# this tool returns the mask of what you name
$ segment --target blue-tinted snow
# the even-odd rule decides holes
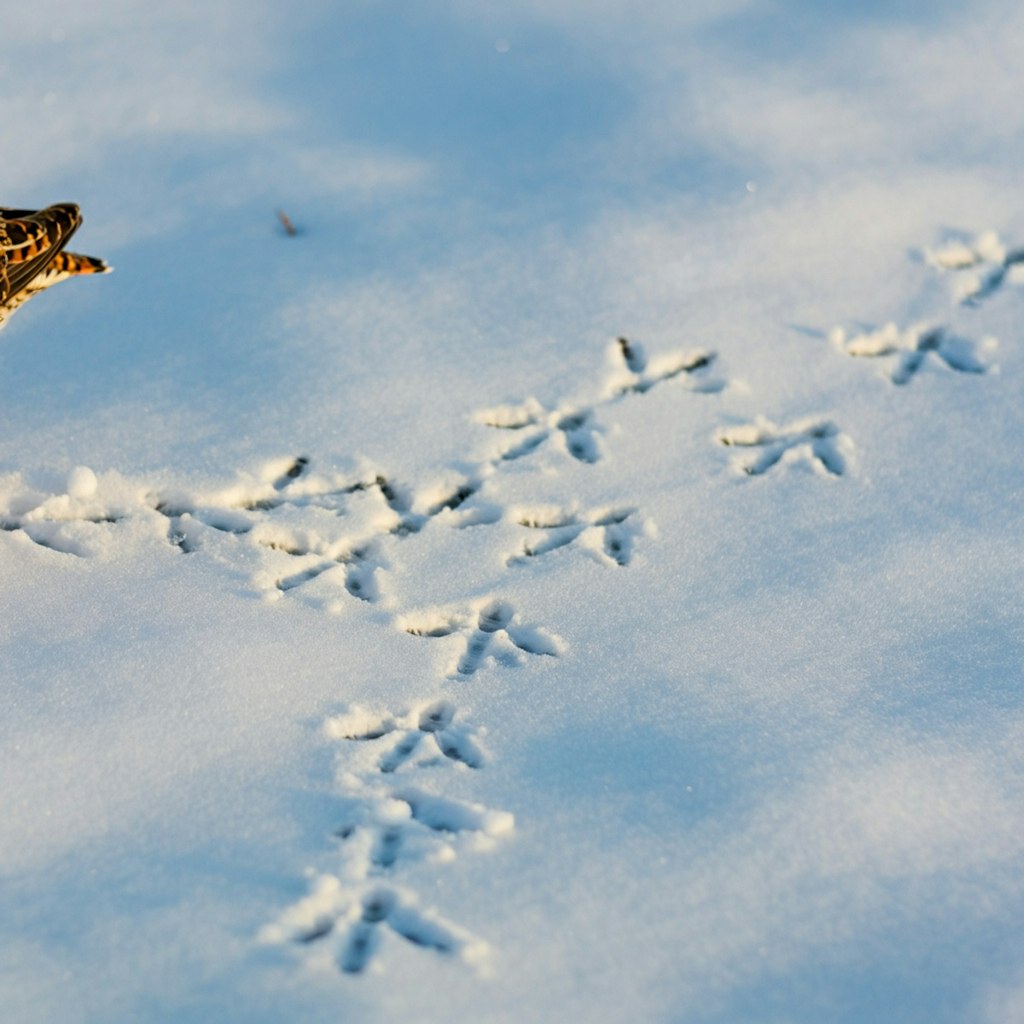
[[[1011,5],[685,4],[547,3],[506,4],[217,5],[35,4],[4,22],[4,204],[79,201],[87,218],[74,247],[111,259],[115,275],[65,284],[20,310],[0,335],[0,632],[5,700],[0,733],[0,1003],[13,1021],[545,1020],[1018,1022],[1024,1013],[1022,756],[1021,273],[979,234],[996,230],[1010,255],[1024,245],[1019,189],[1022,15]],[[933,252],[953,241],[976,266],[946,267]]]

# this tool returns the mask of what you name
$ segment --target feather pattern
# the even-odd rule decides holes
[[[65,246],[82,221],[79,207],[71,203],[61,203],[37,211],[0,207],[0,324],[30,298],[54,284],[73,276],[110,272],[110,268],[103,260],[66,251]]]

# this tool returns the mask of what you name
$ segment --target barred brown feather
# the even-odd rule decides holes
[[[109,267],[103,260],[67,252],[65,246],[82,221],[78,205],[63,202],[38,211],[0,207],[0,324],[32,296],[58,282],[72,276],[109,272]]]

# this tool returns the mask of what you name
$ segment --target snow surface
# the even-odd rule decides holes
[[[88,220],[74,246],[112,261],[114,276],[64,284],[20,310],[0,335],[0,880],[0,1017],[9,1022],[357,1021],[1018,1022],[1024,1019],[1023,435],[1024,12],[1015,4],[646,3],[642,17],[622,0],[316,4],[52,2],[5,12],[0,84],[5,120],[3,203],[80,202]]]

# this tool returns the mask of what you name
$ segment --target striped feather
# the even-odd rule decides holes
[[[61,280],[84,274],[107,273],[110,268],[102,260],[68,252],[64,248],[82,220],[78,206],[70,203],[55,205],[39,211],[0,207],[0,323],[31,297]]]

